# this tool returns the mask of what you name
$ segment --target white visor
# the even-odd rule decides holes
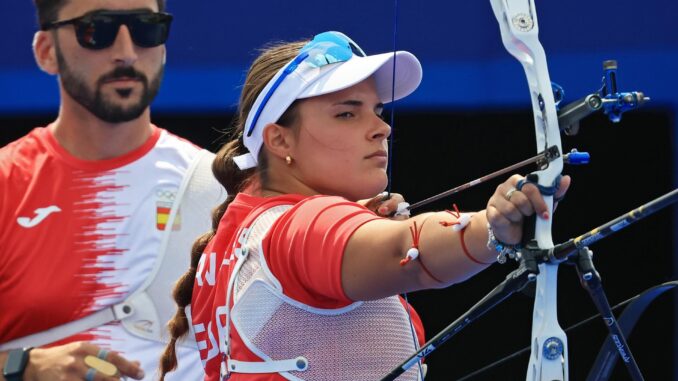
[[[386,53],[362,57],[355,54],[346,61],[333,63],[318,67],[302,62],[290,73],[279,82],[277,87],[271,94],[269,91],[288,68],[289,64],[279,70],[257,97],[247,117],[243,139],[249,153],[232,158],[241,170],[256,167],[257,158],[263,143],[263,131],[265,126],[271,123],[276,123],[283,114],[296,99],[308,98],[338,91],[348,88],[374,75],[378,97],[383,104],[403,98],[413,92],[421,82],[422,76],[421,64],[413,54],[405,51],[398,51],[394,53]],[[258,110],[259,115],[255,126],[250,126]],[[262,102],[266,102],[263,109],[259,110]],[[393,65],[395,57],[395,76]]]

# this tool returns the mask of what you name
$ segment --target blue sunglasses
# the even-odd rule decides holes
[[[317,35],[301,49],[299,54],[287,65],[281,74],[271,86],[257,109],[247,132],[248,137],[251,135],[263,110],[270,98],[286,77],[295,71],[303,61],[311,67],[319,68],[330,64],[347,61],[354,55],[362,57],[366,56],[365,52],[354,42],[350,38],[343,34],[338,32],[331,31],[322,33]]]

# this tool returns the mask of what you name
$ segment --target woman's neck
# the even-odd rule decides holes
[[[258,193],[259,193],[261,197],[274,197],[289,194],[289,192],[284,192],[280,190],[269,188],[271,187],[267,187],[265,188],[261,188]]]

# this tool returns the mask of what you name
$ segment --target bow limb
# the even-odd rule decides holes
[[[532,102],[537,148],[538,152],[550,146],[556,146],[562,151],[557,112],[548,71],[544,49],[538,39],[538,25],[534,0],[490,0],[495,15],[499,23],[504,46],[523,66],[527,79]],[[538,380],[553,380],[566,381],[568,377],[567,338],[557,319],[557,274],[558,264],[546,263],[538,266],[540,273],[537,278],[537,288],[534,307],[531,347],[532,351],[526,379],[531,381]],[[546,220],[537,217],[534,230],[534,241],[540,249],[548,249],[554,247],[551,232],[551,218]],[[537,172],[539,185],[549,188],[553,187],[563,168],[562,155],[545,169]],[[544,195],[548,207],[549,215],[553,216],[553,196]]]

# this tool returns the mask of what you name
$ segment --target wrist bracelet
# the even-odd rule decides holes
[[[488,230],[488,238],[487,247],[498,252],[497,259],[497,263],[503,264],[507,261],[506,257],[513,259],[519,258],[520,254],[519,252],[520,248],[520,245],[512,245],[504,243],[496,239],[496,238],[490,224],[488,222],[487,226]]]

